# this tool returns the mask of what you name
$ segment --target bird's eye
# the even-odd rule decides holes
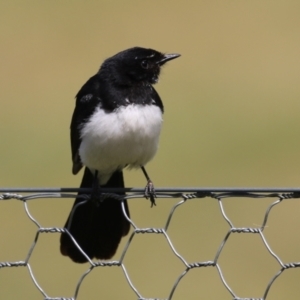
[[[142,68],[147,69],[149,68],[149,65],[147,60],[143,60],[141,63]]]

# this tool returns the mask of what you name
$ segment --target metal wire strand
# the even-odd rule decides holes
[[[0,268],[26,267],[35,286],[43,296],[45,300],[76,300],[81,286],[86,277],[96,268],[111,267],[121,268],[129,286],[138,299],[148,300],[157,298],[144,298],[138,288],[132,281],[124,263],[124,259],[134,237],[138,234],[158,234],[164,237],[171,250],[171,253],[181,262],[183,269],[177,276],[170,290],[167,300],[171,300],[176,292],[177,287],[189,271],[196,268],[216,268],[221,281],[233,300],[266,300],[269,292],[277,278],[290,269],[296,268],[300,268],[300,262],[294,262],[284,263],[271,247],[266,238],[263,232],[274,207],[279,205],[284,201],[291,199],[300,199],[300,189],[292,188],[164,188],[156,189],[156,197],[164,200],[175,199],[179,201],[172,206],[167,217],[163,228],[155,228],[151,227],[141,228],[126,214],[126,210],[124,206],[124,198],[129,200],[144,197],[144,188],[102,189],[102,202],[107,197],[113,197],[121,202],[123,214],[130,223],[133,229],[122,252],[119,260],[111,261],[93,261],[88,256],[80,247],[67,228],[47,227],[42,227],[41,223],[31,213],[27,203],[37,199],[45,199],[62,198],[64,199],[75,198],[78,191],[84,192],[88,195],[91,190],[87,189],[65,188],[0,188],[0,201],[6,201],[17,200],[23,202],[25,213],[30,221],[37,227],[36,233],[25,260],[11,261],[0,261]],[[169,225],[172,221],[176,211],[180,209],[186,202],[195,199],[202,199],[209,198],[213,201],[218,201],[221,215],[228,227],[227,231],[214,255],[214,259],[209,261],[190,262],[176,249],[168,232]],[[81,253],[86,257],[90,265],[88,269],[81,275],[74,289],[74,295],[70,298],[61,296],[61,297],[52,298],[46,294],[44,290],[38,282],[29,262],[33,251],[39,240],[40,235],[46,233],[53,234],[62,232],[67,233]],[[230,236],[236,234],[258,234],[261,238],[262,243],[269,253],[275,260],[278,265],[279,270],[271,276],[261,298],[242,298],[238,296],[230,285],[226,281],[218,261],[221,254]],[[233,222],[226,213],[222,200],[235,197],[244,198],[258,199],[273,198],[274,200],[265,211],[261,227],[235,227]],[[127,193],[126,196],[119,196],[123,192]],[[84,197],[85,201],[89,201],[89,197]],[[73,213],[78,208],[74,207]]]

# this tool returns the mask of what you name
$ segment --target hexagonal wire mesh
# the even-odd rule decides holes
[[[124,264],[124,257],[131,244],[133,237],[138,234],[143,233],[151,234],[152,233],[163,235],[170,247],[174,255],[180,260],[184,267],[184,271],[178,275],[169,293],[168,300],[172,298],[183,277],[193,268],[214,267],[217,271],[221,281],[234,300],[262,300],[266,299],[271,288],[276,279],[287,269],[300,267],[300,262],[284,263],[280,257],[273,251],[267,241],[263,232],[267,224],[269,216],[273,208],[284,200],[300,198],[300,189],[289,189],[245,188],[168,188],[156,189],[157,198],[176,198],[180,200],[170,209],[164,228],[138,228],[132,219],[128,218],[122,201],[125,199],[142,198],[144,193],[143,189],[103,189],[103,197],[114,197],[122,202],[123,212],[132,226],[133,230],[121,255],[120,260],[116,261],[93,261],[82,251],[75,240],[65,228],[49,227],[51,228],[42,227],[30,212],[27,203],[30,200],[42,198],[75,198],[74,192],[83,191],[89,193],[90,189],[80,189],[64,188],[58,189],[52,188],[0,188],[0,200],[7,200],[16,199],[22,201],[28,218],[34,223],[37,229],[35,238],[24,261],[6,261],[0,262],[0,268],[22,266],[27,268],[32,280],[36,287],[42,294],[44,299],[51,300],[72,300],[77,298],[82,283],[86,277],[95,267],[116,266],[122,269],[127,282],[136,295],[138,299],[155,299],[153,298],[144,298],[139,291],[137,286],[133,284]],[[201,261],[190,263],[176,250],[168,233],[168,229],[173,217],[175,211],[182,205],[190,199],[204,198],[207,197],[217,200],[222,216],[228,225],[229,229],[222,240],[217,251],[214,255],[214,260],[210,261]],[[80,250],[88,259],[90,266],[87,271],[82,274],[74,290],[75,290],[73,298],[58,297],[51,298],[38,283],[34,273],[29,262],[31,255],[39,239],[40,234],[45,233],[60,233],[67,232]],[[271,276],[267,285],[261,298],[240,298],[226,281],[219,263],[219,257],[230,235],[235,233],[254,234],[259,235],[264,245],[268,252],[278,263],[278,269],[276,273]],[[235,227],[233,223],[226,213],[223,204],[223,200],[231,197],[248,198],[271,198],[275,200],[266,208],[262,224],[258,227]],[[128,194],[124,197],[113,193],[116,192],[125,192]],[[23,196],[19,193],[30,193],[30,195]]]

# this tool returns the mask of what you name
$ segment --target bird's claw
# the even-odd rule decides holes
[[[90,194],[91,200],[95,203],[97,204],[95,205],[99,205],[100,202],[102,202],[102,195],[101,188],[98,181],[97,176],[95,176],[92,188],[91,195]]]
[[[144,195],[146,199],[150,198],[151,203],[151,207],[156,206],[155,199],[157,197],[155,191],[153,183],[151,180],[148,180],[147,185],[146,184]]]

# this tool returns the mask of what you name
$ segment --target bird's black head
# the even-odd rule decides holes
[[[137,83],[144,83],[155,84],[158,80],[161,66],[165,64],[168,61],[176,58],[180,56],[180,54],[164,54],[152,49],[148,49],[139,47],[135,47],[123,51],[118,53],[105,61],[101,67],[99,72],[105,72],[109,76],[110,80],[114,80],[117,83],[123,85],[128,85]]]

